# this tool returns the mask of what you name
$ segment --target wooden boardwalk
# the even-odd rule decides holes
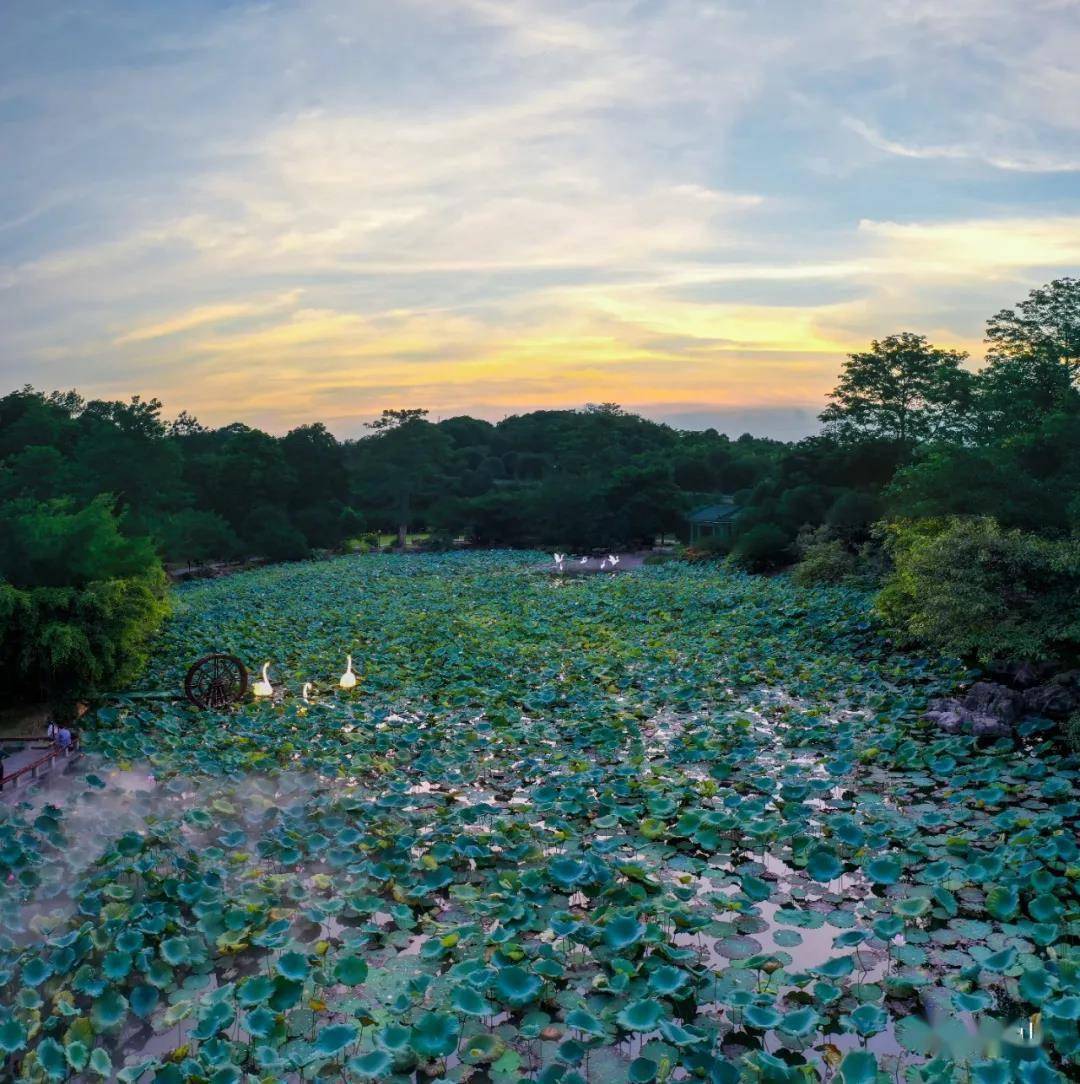
[[[71,747],[67,750],[61,750],[45,735],[19,735],[0,738],[0,753],[3,757],[3,774],[0,778],[0,797],[16,791],[21,783],[28,783],[46,775],[61,763],[80,754],[78,734],[73,734]]]

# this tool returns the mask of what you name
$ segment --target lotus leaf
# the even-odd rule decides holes
[[[276,963],[276,968],[279,974],[288,981],[299,982],[306,978],[310,969],[307,958],[302,953],[291,951],[283,953]]]
[[[25,1048],[27,1040],[27,1032],[23,1023],[16,1018],[10,1016],[0,1023],[0,1049],[7,1054],[13,1054]]]
[[[851,1026],[859,1035],[866,1036],[873,1035],[882,1030],[888,1025],[889,1019],[888,1014],[878,1005],[866,1003],[854,1010],[847,1018]]]
[[[686,972],[669,965],[662,965],[649,975],[648,984],[651,989],[661,996],[672,996],[689,984],[689,977]]]
[[[256,1038],[267,1038],[273,1033],[277,1020],[277,1015],[265,1008],[257,1008],[244,1016],[243,1021],[244,1028],[248,1033]]]
[[[632,1061],[627,1071],[627,1080],[632,1084],[647,1084],[656,1079],[659,1067],[654,1060],[644,1057],[638,1057]]]
[[[353,1074],[365,1080],[376,1080],[389,1075],[393,1067],[393,1059],[387,1051],[376,1049],[362,1055],[349,1058],[346,1063],[346,1068]]]
[[[118,991],[108,990],[95,1000],[91,1008],[90,1018],[96,1031],[108,1030],[118,1025],[124,1017],[128,1007],[128,1002]]]
[[[584,1032],[589,1035],[602,1039],[606,1033],[603,1023],[592,1014],[582,1009],[574,1009],[566,1015],[566,1025],[570,1028]]]
[[[894,857],[880,857],[872,860],[863,868],[868,879],[873,883],[885,885],[892,885],[898,882],[902,873],[901,863]]]
[[[64,1047],[65,1058],[70,1066],[77,1072],[81,1072],[86,1068],[89,1061],[90,1051],[86,1044],[79,1040],[74,1040],[67,1043]]]
[[[461,1053],[462,1062],[469,1065],[479,1065],[488,1064],[498,1059],[506,1050],[506,1043],[497,1036],[483,1033],[471,1036],[465,1040]]]
[[[744,1018],[747,1024],[757,1030],[767,1031],[779,1026],[784,1018],[774,1007],[754,1004],[747,1008],[744,1014]]]
[[[873,1084],[877,1079],[877,1063],[874,1054],[869,1051],[849,1051],[844,1057],[840,1064],[836,1079],[844,1084]]]
[[[642,999],[629,1004],[616,1015],[616,1020],[620,1027],[627,1031],[636,1031],[640,1032],[649,1031],[656,1027],[663,1014],[663,1008],[660,1002],[652,999]]]
[[[410,1038],[410,1046],[418,1054],[425,1057],[444,1057],[455,1051],[461,1028],[460,1022],[450,1014],[435,1012],[426,1012],[420,1016],[411,1029]]]
[[[897,902],[894,906],[895,913],[905,919],[916,919],[925,915],[931,910],[931,904],[928,898],[922,897],[908,897]]]
[[[843,866],[836,854],[831,848],[820,847],[813,850],[808,857],[806,867],[808,874],[817,881],[826,882],[834,880],[843,874]]]
[[[332,1057],[338,1054],[357,1040],[358,1034],[356,1027],[342,1024],[325,1027],[319,1032],[315,1044],[315,1050],[320,1056]]]
[[[604,941],[612,950],[619,951],[635,944],[644,936],[645,928],[634,916],[618,916],[604,926]]]
[[[55,1080],[62,1080],[68,1076],[70,1071],[66,1056],[65,1049],[53,1037],[48,1037],[41,1040],[36,1047],[37,1060],[49,1078]]]
[[[453,989],[450,996],[450,1002],[453,1008],[460,1012],[470,1016],[482,1017],[494,1015],[496,1011],[493,1005],[484,998],[478,991],[467,986],[458,986]]]
[[[499,969],[494,981],[493,988],[500,1001],[513,1007],[518,1008],[532,1001],[537,997],[543,986],[543,981],[515,964]]]
[[[254,976],[243,981],[237,989],[237,999],[240,1005],[247,1007],[259,1005],[266,1001],[275,990],[274,980],[266,976]]]
[[[158,1003],[160,994],[156,987],[149,985],[140,985],[133,988],[130,995],[130,1006],[132,1011],[141,1018],[147,1018],[152,1014]]]
[[[777,1026],[780,1031],[798,1038],[804,1038],[814,1033],[819,1025],[819,1015],[810,1008],[804,1008],[785,1013]]]
[[[349,986],[354,986],[363,983],[368,974],[368,964],[361,958],[354,955],[342,957],[336,961],[333,971],[334,978],[339,982]]]
[[[977,678],[951,659],[915,656],[881,638],[863,590],[746,576],[715,564],[671,562],[608,578],[560,579],[537,571],[539,555],[475,551],[401,556],[368,555],[266,568],[174,589],[175,611],[153,652],[144,689],[177,689],[190,660],[218,646],[273,668],[276,698],[200,713],[164,695],[120,694],[85,717],[81,739],[95,756],[93,778],[74,770],[33,804],[9,805],[0,825],[0,1046],[31,1070],[128,1081],[283,1079],[337,1071],[355,1080],[402,1079],[444,1057],[454,1080],[480,1067],[496,1083],[527,1075],[549,1084],[594,1080],[804,1081],[821,1056],[837,1080],[1001,1080],[999,1062],[973,1062],[962,1016],[974,1013],[989,1042],[1012,1019],[1040,1012],[1041,1050],[1014,1078],[1075,1074],[1080,1052],[1074,1013],[1080,986],[1071,945],[1080,908],[1078,766],[1060,749],[1053,726],[1021,725],[1018,745],[939,733],[918,720],[926,702]],[[338,692],[335,678],[351,650],[363,692]],[[840,1027],[852,1033],[847,1054],[813,1040]],[[114,1071],[107,1052],[147,1042],[159,1057],[133,1050]],[[72,845],[94,816],[94,861]],[[318,689],[306,702],[294,694],[306,680]]]
[[[160,947],[161,957],[171,966],[180,966],[189,962],[191,958],[191,953],[188,941],[181,937],[172,937],[161,942]]]

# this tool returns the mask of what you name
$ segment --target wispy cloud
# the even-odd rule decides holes
[[[201,306],[154,323],[134,328],[114,339],[114,345],[121,346],[136,343],[141,343],[174,335],[210,324],[224,323],[249,314],[254,310],[254,306],[247,304],[227,304],[219,305]]]
[[[752,416],[757,406],[812,417],[844,352],[904,326],[977,350],[982,319],[1048,276],[1080,266],[1080,193],[1069,183],[1080,159],[1075,8],[1062,0],[926,0],[873,7],[842,0],[822,4],[605,0],[317,0],[303,7],[62,3],[46,14],[14,10],[0,48],[0,135],[18,168],[0,176],[0,372],[10,384],[79,385],[92,394],[155,393],[216,423],[242,417],[278,428],[323,416],[347,432],[391,402],[486,414],[612,398],[664,416]]]
[[[845,118],[845,125],[873,146],[892,155],[914,159],[934,159],[979,161],[1003,170],[1036,173],[1080,172],[1080,157],[1064,158],[1039,150],[1027,152],[1019,150],[1005,156],[989,148],[969,144],[911,145],[890,139],[870,125],[856,118]]]
[[[1027,217],[1014,216],[942,222],[901,222],[864,220],[859,223],[859,232],[881,243],[882,259],[890,274],[898,279],[932,274],[935,282],[945,278],[979,281],[1007,274],[1014,278],[1019,271],[1022,277],[1041,269],[1080,267],[1080,214],[1055,216]]]

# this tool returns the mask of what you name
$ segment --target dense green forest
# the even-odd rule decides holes
[[[732,535],[683,554],[696,559],[722,558],[752,573],[786,568],[803,584],[853,579],[881,589],[877,609],[900,635],[975,661],[1002,658],[1072,660],[1080,640],[1080,279],[1056,280],[987,321],[985,365],[976,371],[963,353],[939,348],[912,332],[888,336],[846,359],[818,434],[797,443],[672,429],[607,404],[509,417],[495,424],[465,416],[431,422],[422,409],[386,410],[364,439],[340,442],[321,424],[304,425],[279,438],[239,423],[211,430],[186,413],[168,422],[158,400],[87,401],[74,392],[45,394],[28,387],[0,399],[0,660],[6,696],[60,696],[109,686],[137,674],[150,636],[167,608],[163,565],[257,556],[272,560],[300,559],[319,549],[372,545],[371,533],[425,531],[431,549],[462,539],[474,545],[582,549],[651,546],[659,536],[684,537],[686,511],[725,494],[740,510]]]

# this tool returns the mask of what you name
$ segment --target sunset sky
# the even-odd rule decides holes
[[[239,419],[279,432],[316,418],[348,437],[384,407],[427,406],[435,417],[467,412],[486,417],[608,400],[676,425],[789,437],[810,432],[845,352],[901,329],[980,355],[984,319],[1056,275],[1080,272],[1080,8],[1076,0],[731,0],[315,0],[297,3],[4,0],[0,27],[0,393],[25,383],[101,396],[155,395],[213,425]]]

